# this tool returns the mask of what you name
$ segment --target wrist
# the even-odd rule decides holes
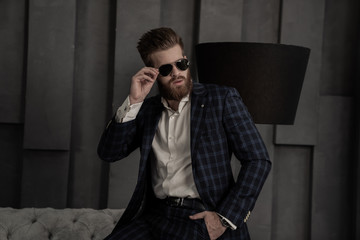
[[[218,213],[217,212],[218,218],[219,216],[220,221],[223,226],[232,230],[236,230],[237,228],[237,226],[233,224],[230,220]]]
[[[227,228],[231,228],[231,227],[227,220],[223,217],[219,215],[219,218],[221,223],[223,227]]]
[[[144,99],[140,98],[134,98],[129,95],[129,101],[130,105],[137,104],[135,103],[140,103],[144,101]]]

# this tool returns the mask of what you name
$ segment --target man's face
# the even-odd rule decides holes
[[[179,101],[191,91],[192,85],[190,70],[188,69],[184,71],[180,70],[176,67],[174,63],[180,59],[185,58],[182,53],[182,49],[179,45],[175,45],[175,46],[166,50],[163,50],[152,53],[150,57],[154,67],[157,68],[165,64],[172,64],[172,70],[168,76],[163,76],[159,74],[157,79],[160,93],[165,99],[170,100],[175,100]]]

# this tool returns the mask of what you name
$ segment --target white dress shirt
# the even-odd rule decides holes
[[[162,199],[168,196],[181,197],[200,198],[194,182],[192,169],[190,145],[190,105],[189,96],[185,96],[181,101],[177,111],[172,110],[169,106],[166,100],[162,98],[162,102],[166,110],[162,112],[152,145],[155,156],[155,160],[151,163],[152,169],[152,181],[153,187],[156,197]]]
[[[155,160],[151,163],[152,179],[152,184],[154,192],[157,198],[163,199],[168,196],[179,197],[200,198],[199,194],[196,188],[193,176],[191,160],[190,133],[190,110],[191,106],[189,96],[185,96],[181,101],[177,111],[172,110],[169,106],[166,100],[162,98],[162,103],[166,110],[162,112],[155,134],[152,144],[152,148],[155,155]],[[118,110],[115,118],[117,122],[126,122],[135,119],[143,103],[131,104],[128,97]]]

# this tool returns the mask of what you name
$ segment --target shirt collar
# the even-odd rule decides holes
[[[190,98],[189,94],[186,95],[186,96],[182,98],[179,104],[178,110],[177,112],[182,113],[181,112],[186,104],[189,102]],[[175,111],[169,107],[168,103],[162,96],[161,98],[161,102],[166,109],[172,112],[176,112],[176,111]]]

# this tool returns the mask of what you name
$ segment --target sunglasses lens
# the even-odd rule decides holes
[[[172,70],[172,65],[170,64],[164,64],[166,65],[161,65],[163,66],[159,67],[159,72],[162,76],[166,76],[169,75]]]
[[[184,70],[188,69],[189,65],[189,61],[186,59],[183,59],[179,60],[177,63],[176,61],[176,65],[179,70],[186,71]]]
[[[172,64],[166,64],[159,67],[159,72],[163,77],[168,76],[171,72],[173,68]],[[175,63],[177,68],[182,71],[185,71],[189,66],[189,61],[186,59],[181,59]]]

